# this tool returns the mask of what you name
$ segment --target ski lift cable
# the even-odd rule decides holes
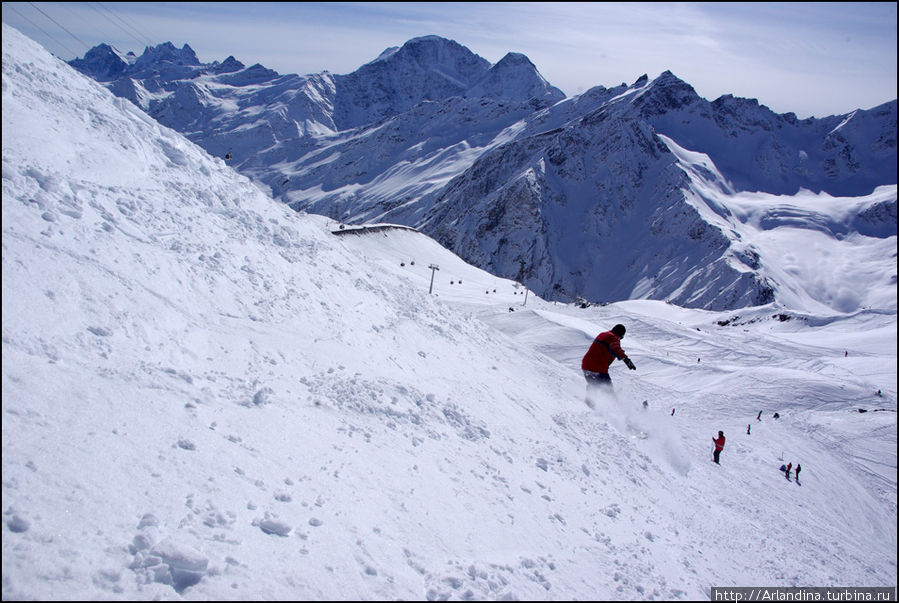
[[[74,34],[69,30],[59,23],[45,12],[38,7],[32,2],[28,3],[36,10],[45,16],[45,17],[67,33],[74,39],[84,46],[86,50],[90,50],[90,46],[83,41]]]
[[[21,12],[11,3],[4,2],[3,5],[7,8],[11,9],[50,39],[55,42],[67,52],[73,56],[77,56],[77,53],[72,52],[70,48],[54,35],[45,30],[39,25],[33,21],[26,15]]]
[[[88,6],[98,14],[104,18],[120,30],[125,33],[126,36],[132,39],[138,43],[138,45],[143,44],[137,37],[135,37],[134,33],[127,30],[118,23],[111,18],[109,14],[104,14],[98,7],[93,5],[98,3],[88,3]]]
[[[152,39],[139,29],[127,21],[119,14],[111,8],[102,3],[98,2],[93,4],[95,4],[108,13],[125,27],[133,33],[136,41],[140,44],[145,44],[149,46],[153,45]]]
[[[146,33],[140,30],[136,27],[132,25],[110,8],[101,3],[96,3],[99,7],[106,11],[125,26],[129,28],[137,37],[134,39],[140,44],[146,43],[147,46],[154,46],[151,37],[147,36]],[[144,42],[140,42],[142,38]]]

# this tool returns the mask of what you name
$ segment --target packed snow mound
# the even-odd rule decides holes
[[[418,231],[388,227],[335,237],[339,224],[289,210],[224,164],[3,25],[2,283],[3,599],[528,599],[705,599],[711,585],[831,585],[893,585],[896,573],[896,312],[865,310],[848,316],[787,314],[769,306],[736,314],[694,311],[644,300],[587,309],[546,302],[516,283],[471,267]],[[624,346],[638,370],[611,369],[617,395],[593,410],[586,405],[578,360],[597,332],[619,322],[629,325]],[[709,438],[722,428],[729,436],[720,467],[709,463]],[[801,482],[787,481],[776,468],[786,460],[803,463]]]

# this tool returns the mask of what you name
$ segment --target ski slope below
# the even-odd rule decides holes
[[[2,277],[3,599],[243,600],[504,599],[546,600],[704,599],[713,586],[895,586],[896,571],[896,324],[894,284],[891,307],[845,314],[765,307],[734,314],[690,311],[657,302],[635,301],[584,309],[544,302],[515,284],[471,267],[417,232],[399,229],[335,236],[338,224],[289,211],[225,165],[77,73],[7,26],[3,30],[3,264]],[[620,322],[629,328],[623,344],[638,370],[611,369],[617,395],[592,409],[586,405],[578,361],[596,333]],[[719,467],[710,462],[711,439],[721,429],[729,437]],[[799,482],[785,479],[778,467],[787,461],[804,466]]]
[[[829,526],[828,542],[884,539],[886,553],[896,533],[873,509],[895,510],[896,457],[895,416],[896,325],[891,309],[821,315],[769,306],[729,314],[688,310],[659,302],[633,301],[586,309],[543,301],[532,294],[526,298],[522,286],[466,265],[428,238],[404,228],[346,236],[367,264],[409,279],[409,289],[429,290],[448,304],[477,318],[509,339],[509,344],[524,356],[535,354],[570,371],[570,381],[580,384],[579,361],[595,335],[621,321],[629,327],[623,346],[638,365],[638,372],[612,371],[618,398],[592,412],[582,405],[583,391],[561,391],[557,399],[570,398],[576,407],[554,415],[554,420],[579,433],[598,419],[620,436],[648,431],[648,440],[631,439],[629,445],[673,479],[655,494],[657,501],[670,501],[670,489],[681,489],[680,478],[689,483],[683,503],[693,517],[701,508],[711,531],[703,532],[694,519],[684,521],[704,534],[702,538],[676,548],[708,547],[723,534],[728,540],[775,553],[759,571],[730,583],[763,583],[775,576],[792,584],[802,583],[804,565],[821,565],[807,549],[817,537],[808,536],[779,550],[775,532],[814,534]],[[721,473],[707,472],[711,441],[720,428],[730,437]],[[803,464],[801,483],[787,482],[777,467],[785,463]],[[579,445],[598,445],[581,434],[565,434]],[[818,496],[828,501],[824,509],[808,503]],[[723,543],[731,560],[738,554]],[[625,458],[619,465],[630,466],[636,461]],[[795,568],[792,576],[779,566]],[[668,533],[679,532],[675,521]],[[727,520],[717,515],[726,508]]]

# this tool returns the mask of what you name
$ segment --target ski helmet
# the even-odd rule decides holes
[[[620,338],[623,338],[626,332],[625,326],[621,324],[617,324],[612,328],[611,332]]]

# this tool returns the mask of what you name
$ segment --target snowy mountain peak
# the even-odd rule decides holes
[[[233,55],[229,55],[222,63],[214,63],[211,69],[214,73],[230,73],[239,71],[245,68],[245,65],[234,57]]]
[[[438,72],[447,77],[463,84],[476,78],[489,68],[489,62],[473,53],[458,42],[437,36],[429,35],[409,40],[397,50],[386,55],[382,53],[379,62],[388,64],[392,74],[403,73],[411,68],[413,74],[426,74],[430,72]]]
[[[666,70],[650,82],[643,75],[633,86],[643,88],[643,92],[635,97],[634,104],[639,108],[641,116],[645,118],[679,110],[701,100],[693,87],[677,77],[671,72]]]
[[[342,129],[353,128],[407,111],[419,102],[427,100],[441,100],[460,95],[483,77],[490,68],[490,63],[456,42],[435,35],[411,39],[396,51],[382,53],[378,59],[364,65],[353,73],[335,77],[334,122]]]
[[[156,46],[146,47],[144,51],[134,62],[125,73],[128,77],[140,79],[145,78],[154,78],[160,80],[187,79],[192,77],[201,69],[201,64],[194,51],[189,45],[185,44],[179,49],[170,42],[166,42]]]
[[[494,66],[498,68],[505,68],[521,66],[526,66],[528,69],[536,71],[536,67],[527,56],[521,53],[513,52],[509,52]]]
[[[534,64],[523,54],[510,52],[491,68],[482,80],[466,91],[466,96],[473,97],[481,97],[502,98],[523,101],[534,99],[551,103],[557,102],[565,98],[565,94],[560,90],[550,85],[541,75]]]
[[[138,58],[138,62],[142,64],[147,64],[168,62],[185,65],[199,65],[200,62],[192,48],[188,44],[184,44],[179,50],[172,42],[166,42],[155,46],[147,47],[142,55]]]
[[[679,78],[670,70],[666,70],[653,80],[654,85],[665,86],[671,85],[678,86],[688,85],[683,80]]]
[[[114,80],[121,76],[131,63],[134,56],[126,57],[108,44],[103,43],[96,46],[88,51],[83,58],[77,58],[69,62],[73,67],[101,82],[106,82]]]
[[[667,70],[651,80],[645,73],[630,85],[594,88],[569,100],[545,80],[527,56],[511,51],[494,66],[455,41],[431,35],[411,39],[347,75],[282,76],[258,64],[245,69],[233,56],[220,65],[197,65],[192,51],[167,44],[146,51],[141,61],[151,69],[128,67],[106,87],[146,109],[151,116],[180,131],[214,155],[231,158],[231,166],[270,187],[274,195],[292,207],[350,222],[391,221],[421,228],[473,262],[509,279],[518,275],[523,256],[533,261],[525,282],[542,295],[567,300],[579,295],[603,301],[643,297],[714,309],[779,301],[785,279],[768,279],[762,255],[757,262],[738,239],[728,197],[745,192],[795,196],[804,190],[865,199],[879,187],[896,184],[896,102],[847,116],[798,121],[793,114],[778,115],[757,101],[725,95],[713,102],[700,98],[693,87]],[[622,249],[609,233],[621,232],[614,219],[629,218],[630,236],[642,242],[630,255],[633,270],[608,273],[592,259]],[[896,212],[894,200],[879,198],[877,210],[866,206],[847,223],[870,234],[896,232],[886,217]],[[463,222],[454,203],[473,204]],[[661,257],[672,253],[686,254],[689,259]],[[844,309],[854,305],[843,301],[831,305]],[[106,48],[96,56],[112,60]]]

